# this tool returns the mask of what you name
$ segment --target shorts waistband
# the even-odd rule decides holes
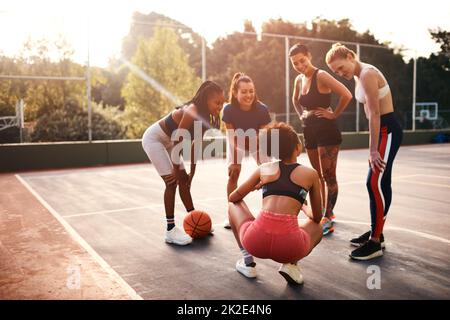
[[[265,215],[265,216],[270,218],[283,220],[290,219],[297,220],[299,216],[285,213],[279,213],[267,210],[262,209],[260,212],[260,214]]]

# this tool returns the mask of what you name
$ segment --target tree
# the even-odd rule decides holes
[[[130,27],[129,33],[124,39],[122,45],[122,54],[128,61],[135,55],[140,39],[151,39],[154,35],[157,25],[170,27],[177,35],[178,43],[188,56],[189,65],[194,69],[197,76],[201,77],[202,59],[202,40],[200,35],[196,33],[189,27],[176,20],[154,12],[147,14],[143,14],[139,12],[135,12],[133,15],[133,21]],[[209,49],[206,47],[207,55],[209,54]]]
[[[123,67],[117,69],[119,70],[111,70],[108,68],[105,69],[101,68],[91,68],[91,73],[93,77],[96,81],[93,82],[91,92],[92,100],[99,104],[104,104],[110,106],[117,106],[120,110],[124,110],[125,101],[121,95],[121,90],[126,77],[128,73],[127,68]]]
[[[439,29],[435,31],[430,31],[431,36],[441,47],[441,51],[436,54],[432,54],[427,58],[422,57],[417,59],[417,102],[437,102],[439,106],[439,111],[445,111],[440,114],[450,123],[450,32]],[[410,61],[409,66],[412,70],[413,61]]]
[[[2,79],[0,82],[0,117],[7,116],[15,116],[15,105],[18,100],[25,96],[26,91],[26,87],[23,81],[12,80]],[[0,75],[14,75],[21,74],[22,72],[23,65],[16,59],[4,56],[0,56]]]
[[[188,100],[193,96],[201,81],[195,74],[194,70],[189,66],[188,57],[178,43],[178,37],[172,29],[162,28],[156,28],[152,40],[141,39],[136,53],[131,62],[133,68],[138,68],[138,72],[143,73],[149,80],[144,79],[136,72],[130,72],[127,77],[121,93],[126,102],[126,108],[127,136],[131,138],[140,138],[149,124],[157,120],[174,108],[177,101],[184,102]],[[154,81],[162,86],[177,99],[170,99],[154,86]]]
[[[439,52],[438,57],[440,61],[438,62],[440,63],[442,68],[446,71],[450,71],[450,33],[449,31],[445,31],[438,28],[438,29],[434,31],[430,31],[430,33],[432,37],[440,46],[441,51]]]
[[[215,81],[225,89],[226,94],[234,73],[240,71],[249,73],[249,66],[251,66],[251,62],[244,57],[249,50],[256,45],[257,41],[256,35],[249,34],[245,34],[238,32],[236,32],[226,37],[217,39],[213,44],[213,48],[207,56],[207,62],[208,78]],[[256,32],[250,21],[245,21],[245,32]]]
[[[64,38],[60,37],[56,42],[51,44],[46,40],[43,39],[34,41],[28,40],[25,44],[17,61],[21,66],[20,75],[48,76],[77,76],[82,77],[85,73],[84,67],[72,61],[73,50],[67,43]],[[27,121],[34,121],[41,116],[55,111],[70,100],[76,100],[80,105],[85,99],[86,85],[84,81],[39,80],[15,80],[27,87],[22,97],[26,103],[25,116]],[[50,58],[50,52],[56,52],[57,57],[54,62]]]
[[[254,80],[257,93],[261,100],[269,105],[271,112],[285,113],[286,90],[285,69],[285,42],[283,38],[276,38],[263,35],[259,41],[255,35],[243,34],[237,32],[224,38],[218,39],[213,45],[208,63],[208,76],[213,79],[218,79],[221,84],[228,86],[234,72],[241,71],[246,72]],[[393,93],[394,102],[397,111],[402,111],[410,110],[412,91],[412,70],[405,63],[401,54],[395,52],[386,45],[381,43],[368,31],[360,33],[354,30],[349,20],[345,19],[337,21],[317,18],[310,23],[294,23],[280,19],[271,19],[263,23],[262,28],[263,33],[315,38],[334,39],[340,41],[357,42],[377,45],[383,48],[361,47],[361,60],[373,64],[382,70],[388,79]],[[289,47],[298,42],[306,44],[311,52],[313,64],[331,73],[325,62],[325,55],[332,43],[316,40],[301,41],[289,38]],[[351,117],[340,119],[341,130],[355,130],[354,115],[349,114],[355,112],[353,101],[345,113]],[[289,91],[292,92],[292,87],[296,73],[290,65]],[[354,90],[354,80],[349,81],[339,78],[353,93]],[[356,52],[356,45],[348,47]],[[338,98],[333,96],[333,106]],[[244,28],[248,28],[249,23],[247,21]]]

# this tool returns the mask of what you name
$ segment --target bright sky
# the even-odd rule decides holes
[[[9,55],[17,54],[23,43],[29,36],[33,39],[46,38],[53,42],[62,33],[76,51],[75,60],[85,63],[87,54],[87,16],[90,15],[90,56],[92,65],[106,66],[109,57],[120,54],[122,38],[128,33],[133,11],[138,11],[146,14],[153,11],[166,15],[191,27],[211,43],[218,37],[237,31],[243,31],[243,20],[250,19],[258,31],[262,22],[272,18],[279,18],[296,23],[310,21],[316,17],[336,20],[349,18],[357,31],[363,32],[369,29],[380,41],[391,41],[395,47],[403,47],[411,49],[411,55],[415,50],[419,56],[426,56],[440,49],[430,37],[427,29],[440,27],[445,30],[450,30],[450,0],[428,0],[420,3],[395,0],[347,0],[343,1],[329,0],[313,0],[309,1],[289,0],[222,0],[120,0],[116,1],[104,0],[42,0],[38,1],[28,0],[2,0],[0,7],[0,52]]]

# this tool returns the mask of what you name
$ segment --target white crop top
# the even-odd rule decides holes
[[[355,89],[355,97],[360,103],[365,104],[366,102],[365,93],[363,88],[361,84],[360,86],[359,80],[355,77],[356,84]],[[385,97],[390,91],[390,88],[386,80],[386,85],[379,89],[378,92],[378,98],[381,99]],[[376,68],[373,66],[368,66],[365,68],[372,68],[378,72],[382,75],[380,71]]]

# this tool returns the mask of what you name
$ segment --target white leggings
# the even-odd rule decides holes
[[[160,176],[172,174],[173,168],[173,164],[171,160],[171,153],[174,147],[174,143],[166,133],[162,129],[158,122],[156,122],[147,129],[144,134],[142,138],[142,145],[144,150]],[[183,170],[185,169],[182,159],[180,159],[180,169]]]

